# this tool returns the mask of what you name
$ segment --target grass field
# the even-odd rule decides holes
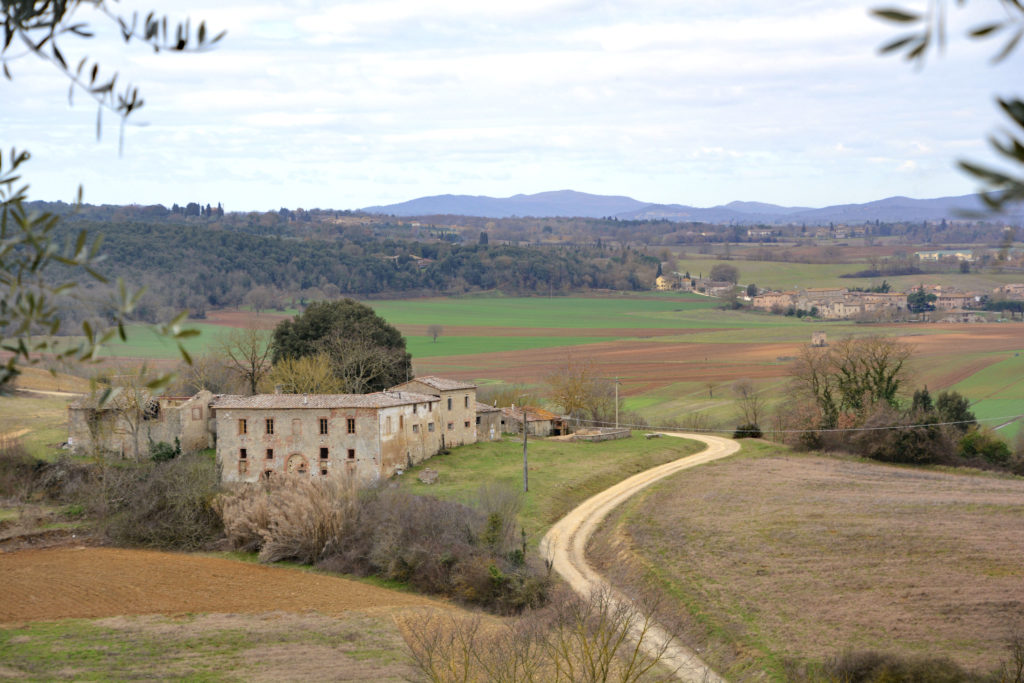
[[[773,445],[745,442],[742,455],[679,474],[636,495],[612,515],[592,549],[606,570],[631,585],[657,586],[671,602],[665,609],[693,616],[680,626],[700,639],[701,654],[729,680],[791,679],[791,672],[847,651],[874,650],[908,656],[946,656],[970,670],[989,672],[1009,657],[1006,640],[1021,624],[1022,599],[1019,589],[1024,573],[1013,549],[1024,545],[1024,528],[1020,524],[1024,483],[1020,478],[924,470],[797,454]]]
[[[548,527],[586,498],[636,473],[696,452],[702,448],[701,444],[681,439],[644,439],[639,432],[629,439],[594,443],[581,443],[534,440],[528,441],[529,492],[524,495],[521,521],[531,543],[534,547]],[[472,504],[482,483],[500,483],[521,491],[523,480],[522,441],[513,437],[499,442],[485,442],[458,448],[448,455],[435,457],[406,473],[401,480],[402,486],[415,493]],[[439,483],[427,486],[416,479],[423,466],[439,471]]]
[[[72,399],[66,397],[23,395],[15,397],[0,397],[0,435],[7,435],[18,438],[32,456],[47,460],[53,460],[60,451],[55,447],[67,440],[67,405]]]

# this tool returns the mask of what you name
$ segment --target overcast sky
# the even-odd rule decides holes
[[[871,0],[505,0],[362,0],[345,3],[233,1],[140,3],[125,0],[122,11],[153,9],[229,31],[218,50],[200,55],[159,54],[109,38],[64,43],[69,62],[86,53],[139,86],[146,104],[127,128],[123,157],[118,154],[118,122],[108,115],[101,142],[95,139],[96,108],[80,93],[69,108],[66,83],[53,68],[28,55],[11,63],[14,82],[0,81],[1,145],[31,149],[32,198],[70,200],[82,182],[87,203],[212,203],[233,211],[290,208],[355,208],[445,193],[499,196],[564,189],[631,196],[642,201],[709,206],[740,200],[815,207],[901,195],[921,198],[965,194],[977,188],[952,167],[956,157],[988,158],[984,137],[1001,124],[991,97],[1017,92],[1020,55],[995,68],[987,63],[999,46],[957,39],[983,12],[985,2],[952,14],[957,30],[945,52],[921,69],[876,54],[877,47],[898,32],[868,16]],[[84,10],[80,18],[108,24]]]

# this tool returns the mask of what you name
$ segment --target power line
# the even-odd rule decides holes
[[[936,422],[906,425],[895,425],[875,427],[827,428],[801,429],[761,429],[762,432],[777,434],[839,433],[913,429],[922,427],[968,425],[980,422],[1013,421],[1024,417],[1024,413],[1003,417],[981,418],[974,420],[969,420],[946,422]],[[684,431],[715,434],[734,434],[737,429],[721,429],[674,426],[661,426],[621,423],[617,426],[640,430],[669,431]],[[586,423],[596,426],[613,426],[610,422],[572,418],[578,422]]]

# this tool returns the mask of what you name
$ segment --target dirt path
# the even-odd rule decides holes
[[[609,590],[616,599],[623,601],[629,600],[616,590],[586,561],[585,550],[589,537],[611,510],[645,487],[671,474],[730,455],[739,450],[740,444],[733,440],[714,436],[686,433],[665,433],[665,435],[696,440],[708,445],[704,451],[640,473],[586,500],[553,526],[541,541],[540,549],[543,555],[551,559],[554,568],[576,592],[585,595],[597,590]],[[644,643],[648,652],[656,652],[667,642],[662,660],[675,671],[678,678],[685,681],[715,683],[723,681],[694,652],[672,640],[672,636],[661,627],[655,626],[646,636]]]

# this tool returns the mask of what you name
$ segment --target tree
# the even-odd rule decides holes
[[[739,416],[743,425],[759,425],[765,408],[764,400],[751,380],[747,379],[740,379],[733,383],[732,390],[736,397]]]
[[[215,343],[215,349],[225,360],[226,365],[244,380],[250,393],[255,394],[262,379],[270,370],[269,358],[271,353],[270,331],[251,328],[233,328]]]
[[[907,295],[907,302],[908,310],[915,313],[927,312],[935,310],[934,302],[937,300],[937,296],[932,293],[925,292],[922,286]]]
[[[750,282],[746,289],[746,295],[752,298],[758,294],[758,288],[756,284]]]
[[[70,248],[61,249],[53,234],[59,219],[50,213],[34,214],[26,210],[27,185],[19,185],[21,168],[29,158],[28,152],[11,149],[6,167],[0,154],[0,348],[11,353],[0,368],[0,389],[18,375],[18,364],[38,363],[40,354],[53,353],[82,362],[97,359],[102,345],[117,336],[125,338],[124,322],[139,300],[142,291],[132,291],[119,279],[110,329],[94,329],[89,323],[82,323],[83,341],[78,345],[58,351],[50,341],[33,340],[32,335],[39,332],[55,333],[59,328],[58,300],[76,290],[76,276],[104,283],[106,279],[98,270],[100,244],[83,230]],[[85,5],[116,23],[125,42],[140,41],[157,51],[198,51],[210,48],[225,35],[208,36],[205,23],[200,23],[194,37],[188,23],[174,24],[152,13],[140,22],[137,12],[130,17],[114,14],[105,0],[2,0],[0,14],[6,40],[0,46],[0,65],[7,80],[14,80],[10,64],[24,54],[31,54],[51,64],[70,81],[71,91],[82,90],[98,105],[97,136],[101,131],[101,115],[104,110],[112,112],[123,121],[144,104],[136,88],[129,84],[117,91],[117,75],[102,74],[99,64],[85,57],[72,66],[66,59],[60,46],[66,38],[89,39],[94,35],[88,22],[79,20],[76,11]],[[180,341],[199,332],[182,328],[183,314],[157,330],[159,335],[176,341],[183,358],[190,360]],[[156,391],[170,384],[173,374],[150,378],[147,388]],[[112,388],[105,393],[100,402],[107,401],[116,393]],[[54,266],[65,266],[70,270],[54,273]]]
[[[1000,211],[1012,204],[1024,202],[1024,101],[1018,97],[998,97],[995,102],[1009,120],[1011,128],[989,138],[990,145],[1000,159],[1009,164],[1011,171],[964,160],[957,162],[960,169],[978,181],[983,188],[979,196],[991,210]],[[927,12],[895,8],[877,8],[873,12],[878,18],[913,30],[881,46],[880,52],[885,54],[902,52],[907,60],[922,65],[931,47],[941,51],[945,46],[947,13],[945,0],[930,0]],[[992,62],[1002,62],[1017,48],[1024,34],[1024,4],[1016,0],[999,0],[998,4],[1005,16],[1000,20],[973,27],[966,32],[969,38],[979,40],[1003,37],[1005,41]],[[962,6],[967,4],[966,0],[958,0],[956,4]]]
[[[324,353],[328,355],[333,373],[341,380],[346,392],[355,393],[378,391],[407,380],[412,374],[411,357],[406,351],[405,339],[397,329],[375,314],[372,308],[347,298],[336,301],[311,303],[305,312],[296,316],[290,321],[283,321],[273,330],[272,359],[274,365],[286,358],[294,359]]]
[[[442,326],[437,324],[433,324],[428,327],[426,331],[428,336],[431,336],[434,343],[436,343],[438,337],[442,334],[443,330]]]
[[[270,371],[265,378],[265,383],[273,386],[275,392],[279,386],[282,393],[308,394],[323,394],[346,393],[343,383],[332,370],[330,357],[324,352],[315,355],[296,358],[281,359]]]
[[[859,424],[881,404],[896,410],[899,406],[900,396],[908,377],[907,362],[912,354],[912,347],[896,340],[880,336],[842,339],[828,347],[803,347],[791,372],[797,384],[798,393],[813,400],[819,412],[821,428],[836,429],[841,413],[850,415],[854,423]]]
[[[734,284],[738,282],[739,278],[739,272],[736,267],[725,263],[719,263],[712,266],[709,276],[712,281],[721,282],[728,282]]]
[[[615,398],[615,380],[598,377],[594,366],[588,362],[569,359],[564,367],[549,375],[546,380],[549,391],[549,398],[560,408],[563,413],[581,421],[599,422],[611,422],[614,418],[616,409]]]

